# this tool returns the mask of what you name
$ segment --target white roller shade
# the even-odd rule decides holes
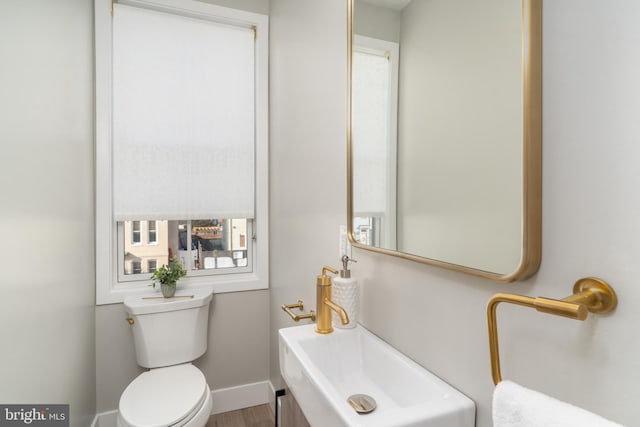
[[[353,208],[355,216],[380,216],[388,210],[389,180],[389,120],[390,114],[389,85],[390,63],[386,56],[375,53],[353,51],[352,104],[352,149],[354,166],[353,175]]]
[[[113,5],[113,203],[115,220],[156,219],[189,219],[219,217],[234,218],[254,218],[254,81],[254,30],[214,22],[117,4]]]

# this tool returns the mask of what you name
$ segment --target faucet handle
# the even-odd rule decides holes
[[[322,270],[322,274],[321,275],[317,277],[317,285],[320,286],[329,286],[332,284],[331,279],[331,277],[327,275],[327,271],[328,271],[334,274],[338,274],[337,270],[329,266],[324,265]]]
[[[286,312],[295,322],[297,322],[302,319],[310,319],[314,322],[316,318],[316,314],[314,310],[312,310],[308,313],[294,314],[291,309],[298,308],[301,312],[304,308],[304,304],[302,300],[298,300],[298,302],[294,304],[284,305],[281,306],[282,310]]]
[[[329,271],[334,274],[338,274],[338,270],[335,269],[329,266],[325,265],[322,270],[322,275],[324,276],[326,275],[326,271]]]

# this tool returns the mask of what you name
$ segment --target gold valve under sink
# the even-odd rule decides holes
[[[294,304],[284,305],[281,306],[282,310],[286,312],[295,322],[297,322],[303,319],[310,319],[315,321],[316,317],[316,313],[312,310],[308,313],[304,313],[296,314],[291,310],[297,308],[301,311],[305,310],[304,309],[304,304],[302,300],[298,300],[298,302]]]

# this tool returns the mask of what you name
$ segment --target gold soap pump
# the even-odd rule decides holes
[[[341,322],[345,325],[349,323],[349,318],[346,311],[340,306],[331,300],[332,278],[327,275],[327,271],[338,275],[338,271],[328,266],[324,266],[321,275],[317,277],[317,297],[316,301],[317,305],[317,310],[316,333],[327,334],[333,332],[331,310],[334,310],[340,316]]]

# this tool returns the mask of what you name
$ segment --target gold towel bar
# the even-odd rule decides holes
[[[502,380],[500,367],[496,310],[499,303],[504,302],[534,308],[539,311],[547,313],[566,317],[578,320],[585,320],[589,312],[603,314],[614,310],[617,304],[617,297],[610,285],[601,279],[593,278],[582,278],[576,282],[573,288],[573,295],[560,300],[541,297],[535,298],[520,295],[508,294],[496,294],[489,301],[487,309],[491,366],[493,380],[496,385]]]

